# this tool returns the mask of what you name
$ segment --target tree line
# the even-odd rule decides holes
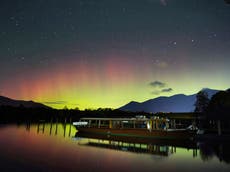
[[[199,92],[198,93],[196,97],[195,108],[195,112],[203,113],[207,118],[214,119],[230,119],[230,89],[229,89],[225,91],[220,91],[215,94],[209,99],[208,95],[206,91],[202,90]]]
[[[106,108],[90,109],[81,110],[77,109],[71,109],[65,108],[61,109],[43,108],[42,107],[36,108],[27,108],[23,106],[16,107],[8,106],[0,106],[0,124],[2,123],[29,122],[37,122],[41,120],[49,122],[52,121],[64,122],[77,121],[81,118],[84,117],[133,117],[137,115],[145,115],[149,113],[143,112],[134,112],[124,111],[117,109]]]
[[[200,121],[200,127],[203,128],[209,129],[211,131],[215,131],[218,127],[224,129],[226,133],[230,133],[230,89],[229,89],[225,91],[220,91],[215,94],[209,99],[207,92],[203,91],[198,92],[197,97],[196,95],[195,110],[193,111],[201,113],[202,114],[202,118]]]

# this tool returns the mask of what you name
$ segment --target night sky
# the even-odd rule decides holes
[[[31,100],[37,101],[56,108],[62,108],[66,105],[69,108],[79,107],[80,109],[106,107],[117,108],[131,101],[143,101],[160,96],[168,96],[181,93],[186,94],[193,94],[206,87],[214,89],[226,89],[230,87],[230,6],[222,0],[10,0],[0,0],[0,95],[16,99]]]

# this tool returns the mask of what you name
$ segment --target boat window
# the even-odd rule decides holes
[[[107,120],[102,120],[100,126],[100,128],[108,128],[109,126],[109,121]]]
[[[123,128],[134,128],[134,126],[133,121],[122,121],[123,125]]]
[[[115,128],[121,128],[121,121],[113,121],[112,123],[112,127]]]
[[[135,128],[147,128],[147,124],[146,121],[136,121],[135,124]]]
[[[98,125],[97,120],[91,120],[91,125],[89,126],[93,127],[97,127]]]

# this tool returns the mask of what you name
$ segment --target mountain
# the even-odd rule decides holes
[[[37,103],[32,101],[16,100],[12,99],[2,96],[0,96],[0,106],[9,106],[16,107],[23,106],[27,108],[51,108],[40,103]]]
[[[190,112],[194,111],[194,104],[196,100],[196,94],[190,95],[178,94],[168,97],[160,97],[152,99],[146,101],[141,103],[133,101],[119,108],[120,110],[137,112],[140,111],[150,112],[154,113],[159,112]],[[207,88],[204,88],[203,91],[207,92],[207,93],[209,97],[210,98],[220,90],[215,90]]]

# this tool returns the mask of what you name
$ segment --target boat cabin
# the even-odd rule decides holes
[[[137,117],[139,118],[81,118],[79,122],[74,122],[73,125],[74,125],[78,128],[86,127],[87,128],[100,128],[119,129],[140,129],[159,130],[168,129],[170,126],[169,120],[165,118],[151,117],[153,118],[140,117],[142,118]]]

